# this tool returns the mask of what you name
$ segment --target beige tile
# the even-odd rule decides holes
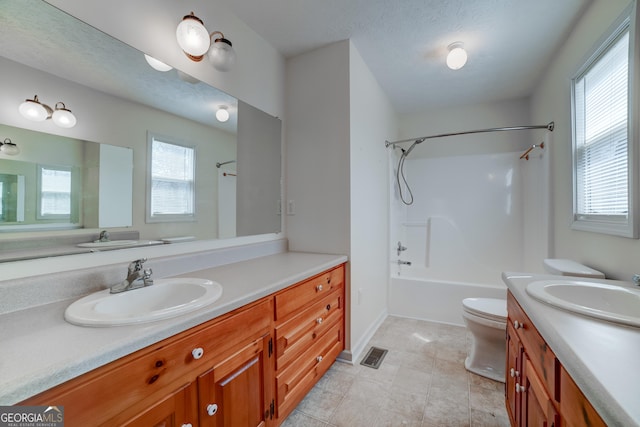
[[[377,421],[375,427],[422,427],[422,415],[419,420],[415,420],[407,417],[405,414],[397,412],[389,411],[384,411],[378,414]]]
[[[510,427],[510,422],[507,413],[501,414],[497,414],[489,412],[482,411],[471,408],[471,427]]]
[[[404,421],[421,422],[426,405],[427,399],[427,393],[416,393],[408,391],[403,388],[393,387],[390,392],[390,396],[385,403],[383,413],[392,413],[401,414],[401,417],[395,417],[399,420]]]
[[[339,368],[334,369],[333,367],[322,376],[314,388],[319,388],[338,394],[343,395],[347,393],[357,375],[346,373]]]
[[[468,405],[468,400],[461,397],[449,399],[434,398],[430,395],[425,410],[423,420],[423,427],[442,427],[449,426],[462,427],[470,425],[470,411]]]
[[[367,379],[368,378],[358,377],[354,382],[351,388],[345,398],[351,400],[357,400],[374,406],[380,408],[384,407],[391,396],[391,388],[389,385]]]
[[[365,378],[377,382],[386,386],[390,387],[400,368],[400,366],[391,363],[385,359],[380,367],[377,369],[366,367],[362,368],[357,376],[359,378]]]
[[[317,387],[314,387],[300,403],[296,408],[296,411],[302,412],[304,414],[325,422],[329,421],[335,410],[343,399],[344,396],[339,394],[333,393]]]
[[[326,427],[330,425],[326,423],[308,416],[297,410],[294,410],[281,425],[281,427]]]
[[[403,389],[412,393],[427,394],[431,384],[432,374],[430,373],[405,367],[400,367],[392,385],[393,385],[394,389]]]
[[[375,426],[380,410],[380,408],[364,401],[352,398],[353,397],[347,396],[340,404],[335,411],[330,420],[330,424],[339,427],[370,427]]]
[[[470,385],[476,386],[487,390],[488,391],[492,391],[504,394],[504,383],[487,378],[470,372],[468,372],[469,380]]]
[[[506,414],[504,395],[499,392],[489,393],[485,388],[475,385],[471,385],[469,394],[470,406],[471,408],[494,413],[502,414],[502,413]]]

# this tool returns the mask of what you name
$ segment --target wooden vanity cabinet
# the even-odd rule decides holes
[[[279,425],[327,370],[344,348],[344,264],[124,357],[21,402],[20,405],[64,405],[66,426],[189,427],[205,426],[226,427],[269,427]]]
[[[290,413],[334,362],[337,357],[344,348],[344,266],[342,265],[280,292],[275,296],[276,386],[276,420],[279,425]]]
[[[24,401],[21,405],[56,405],[65,407],[65,426],[196,426],[200,425],[231,426],[263,426],[272,424],[273,378],[272,336],[273,332],[273,298],[265,298],[129,355]],[[217,405],[216,411],[208,409],[211,405]]]
[[[515,427],[534,427],[586,426],[595,427],[605,426],[601,419],[566,372],[556,357],[511,293],[509,291],[507,299],[508,318],[506,335],[507,341],[507,350],[505,392],[505,402],[511,425]]]

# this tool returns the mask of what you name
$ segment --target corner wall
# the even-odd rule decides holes
[[[579,20],[564,44],[557,52],[536,88],[532,97],[531,109],[534,121],[555,121],[555,128],[550,146],[551,153],[552,225],[553,231],[552,256],[562,258],[571,258],[603,272],[610,279],[630,280],[633,274],[638,272],[638,261],[640,254],[640,244],[639,240],[581,231],[571,230],[573,198],[572,187],[571,96],[571,79],[576,71],[587,60],[586,55],[628,5],[629,0],[610,0],[606,1],[593,1]]]

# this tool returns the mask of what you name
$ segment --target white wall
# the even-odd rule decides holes
[[[532,97],[531,107],[533,120],[538,121],[555,120],[556,126],[550,146],[551,162],[552,213],[553,239],[553,256],[571,258],[604,272],[609,278],[629,280],[633,274],[639,272],[640,244],[638,240],[573,230],[570,229],[572,214],[572,173],[570,119],[570,80],[581,65],[585,62],[587,54],[630,2],[627,0],[593,1],[564,44],[558,51],[538,84]]]
[[[286,128],[287,198],[295,204],[295,215],[286,216],[290,250],[326,252],[349,254],[350,260],[348,272],[347,303],[351,309],[347,323],[347,354],[342,357],[357,358],[369,336],[386,314],[389,270],[388,237],[389,206],[387,154],[383,140],[395,138],[397,126],[395,114],[386,96],[350,41],[343,41],[291,58],[287,63]]]
[[[290,250],[303,251],[348,254],[350,249],[350,170],[349,51],[349,41],[343,41],[292,58],[287,61],[286,116],[286,198],[294,203],[295,215],[287,215],[286,224]]]
[[[388,99],[364,62],[355,47],[351,44],[349,57],[350,77],[350,211],[351,311],[351,349],[356,356],[361,352],[369,337],[386,314],[388,301],[389,253],[388,249],[389,233],[389,197],[387,149],[384,144],[385,139],[394,139],[397,135],[397,117]]]

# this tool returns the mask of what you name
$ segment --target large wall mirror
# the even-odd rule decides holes
[[[0,151],[0,178],[2,207],[0,218],[0,261],[12,259],[2,255],[21,241],[36,241],[33,235],[94,235],[103,229],[113,232],[136,231],[141,241],[178,241],[182,238],[215,239],[280,232],[281,162],[281,121],[177,70],[159,71],[152,67],[142,53],[40,0],[0,2],[3,23],[0,27],[0,67],[3,71],[0,83],[0,142],[9,139],[21,150],[12,156]],[[62,103],[78,118],[73,128],[60,128],[51,120],[33,122],[18,113],[19,104],[35,96],[42,103],[54,108]],[[58,214],[42,215],[42,174],[58,174],[67,187],[59,197],[64,200]],[[187,192],[193,203],[173,205],[171,199]],[[229,113],[229,119],[223,122],[216,119],[216,110],[223,108]],[[189,168],[182,167],[189,162],[184,152],[192,154]],[[39,249],[38,256],[49,256]]]

